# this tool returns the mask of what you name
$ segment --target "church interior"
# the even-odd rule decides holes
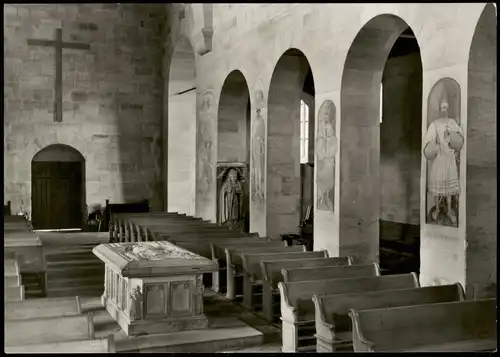
[[[496,273],[497,269],[496,68],[497,4],[479,3],[251,3],[170,3],[4,4],[4,350],[8,353],[146,353],[458,352],[491,352],[497,349]]]

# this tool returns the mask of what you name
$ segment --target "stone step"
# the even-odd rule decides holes
[[[96,257],[84,257],[77,259],[73,259],[54,261],[46,261],[46,265],[47,269],[51,268],[52,267],[56,267],[67,266],[73,268],[73,267],[86,266],[97,266],[102,265],[104,268],[104,263]]]
[[[263,334],[252,327],[246,326],[233,327],[227,328],[209,328],[202,330],[196,330],[173,333],[143,336],[139,336],[132,338],[121,338],[115,335],[116,348],[117,352],[130,352],[153,353],[163,352],[166,353],[214,353],[221,350],[229,349],[247,346],[254,346],[261,345],[263,341]],[[119,331],[123,334],[123,331]]]
[[[94,265],[90,266],[84,266],[80,267],[68,266],[64,267],[52,268],[47,269],[47,277],[48,281],[55,279],[61,279],[72,278],[76,279],[81,277],[96,276],[102,277],[103,281],[105,272],[104,265],[101,266]]]
[[[77,279],[71,278],[49,279],[48,282],[48,289],[54,289],[66,287],[78,287],[83,285],[88,286],[104,286],[104,276],[100,277],[101,276],[89,276],[83,277]]]
[[[83,285],[76,287],[62,287],[54,289],[48,289],[47,293],[47,297],[63,297],[78,296],[97,297],[101,296],[104,290],[103,285],[99,286],[90,285],[88,286]]]
[[[100,260],[92,253],[91,249],[90,251],[82,252],[76,252],[57,254],[48,254],[45,256],[45,260],[47,263],[50,262],[55,262],[77,261],[81,259],[87,260],[85,259],[95,259]]]

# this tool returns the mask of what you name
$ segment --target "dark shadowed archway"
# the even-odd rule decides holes
[[[496,158],[497,148],[497,94],[496,90],[497,62],[497,18],[495,6],[491,3],[486,5],[479,19],[474,33],[470,50],[468,69],[467,108],[467,137],[466,216],[466,291],[468,297],[496,296],[497,256],[497,162]]]
[[[397,66],[398,60],[387,59],[391,53],[396,57],[407,54],[409,48],[403,44],[394,46],[397,40],[406,36],[414,37],[407,23],[396,15],[384,14],[376,17],[367,22],[356,36],[349,50],[344,66],[341,88],[341,122],[339,139],[340,145],[339,254],[354,256],[356,263],[379,261],[379,222],[385,207],[397,206],[401,209],[407,210],[406,198],[413,190],[418,198],[415,205],[418,218],[420,177],[420,150],[412,148],[412,142],[419,143],[421,139],[417,129],[417,140],[405,139],[405,131],[412,127],[418,128],[421,124],[421,108],[412,114],[407,112],[421,106],[421,84],[422,72],[419,54],[417,56],[415,69],[408,70],[408,80],[416,73],[420,85],[413,89],[402,87],[398,80],[381,88],[383,78],[389,81],[392,69],[388,65],[393,63]],[[396,198],[385,199],[383,193],[381,158],[381,93],[383,88],[384,93],[383,98],[383,115],[387,120],[383,125],[401,132],[393,145],[385,146],[384,151],[408,152],[416,155],[416,191],[412,184],[408,188],[408,180],[415,175],[411,168],[406,176],[400,167],[392,171],[398,173],[399,179],[387,182],[387,192],[401,191]],[[408,91],[414,99],[410,108],[405,102],[405,95],[401,95],[401,91]],[[409,147],[403,149],[401,142]],[[386,218],[394,219],[387,213]],[[401,119],[401,110],[405,118]],[[385,163],[390,166],[395,163]],[[384,76],[384,69],[388,72]]]
[[[190,215],[195,215],[196,183],[196,78],[195,56],[191,45],[188,39],[182,37],[175,47],[170,66],[168,84],[168,122],[163,125],[163,137],[168,139],[163,144],[164,149],[163,156],[167,160],[163,166],[166,170],[166,199],[165,207],[167,211],[183,213]]]
[[[230,229],[242,230],[247,233],[249,229],[249,187],[250,139],[250,109],[249,92],[246,80],[240,71],[234,70],[227,77],[223,85],[218,106],[217,161],[217,221],[219,225],[226,226]],[[232,177],[236,177],[236,181],[231,181]],[[236,188],[238,192],[233,192],[232,188]]]
[[[84,223],[86,211],[85,206],[85,160],[79,151],[69,146],[61,144],[56,144],[45,147],[33,156],[31,167],[32,171],[32,222],[34,230],[45,229],[69,229],[82,228]]]
[[[314,179],[313,175],[314,149],[314,131],[315,95],[313,74],[308,61],[304,54],[299,50],[293,48],[286,51],[279,59],[272,75],[269,92],[268,104],[267,147],[267,235],[272,236],[289,233],[299,233],[299,227],[306,211],[313,205],[313,199]]]

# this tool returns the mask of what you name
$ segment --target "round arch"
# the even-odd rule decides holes
[[[313,206],[314,184],[313,164],[314,160],[314,131],[315,93],[313,73],[308,60],[302,51],[295,48],[291,48],[284,52],[277,62],[271,78],[268,97],[267,146],[267,158],[265,187],[266,205],[266,223],[267,235],[272,236],[288,233],[298,233],[299,226],[309,206]]]
[[[496,158],[497,132],[497,94],[496,90],[497,64],[497,16],[495,4],[487,3],[484,8],[475,28],[470,49],[468,65],[467,109],[466,152],[467,157],[466,180],[466,279],[466,295],[471,298],[496,297],[497,261],[497,205],[495,193],[497,189],[497,162]]]
[[[250,97],[247,82],[241,71],[233,70],[228,75],[224,81],[219,99],[217,123],[217,217],[218,225],[227,226],[231,229],[239,229],[249,232],[249,191],[250,137],[250,121]],[[222,192],[222,188],[228,185],[241,187],[243,192],[236,194],[236,200],[229,200],[226,193]],[[226,173],[232,169],[238,172],[237,182],[230,183]],[[232,211],[232,217],[227,216]]]
[[[33,157],[31,163],[31,212],[33,228],[37,230],[42,229],[83,229],[86,220],[85,179],[85,157],[76,149],[66,144],[52,144],[38,151]]]
[[[168,88],[166,102],[168,107],[163,126],[163,137],[168,139],[163,143],[164,173],[166,186],[164,190],[164,206],[166,210],[193,215],[195,214],[196,189],[196,116],[197,111],[196,90],[196,70],[195,55],[192,45],[187,37],[181,37],[174,48],[168,72]]]
[[[369,20],[356,35],[346,56],[341,83],[339,154],[340,161],[339,188],[339,254],[353,256],[358,263],[379,261],[379,235],[381,211],[381,138],[381,97],[383,76],[388,58],[396,42],[404,32],[410,28],[407,22],[394,14],[381,14]],[[384,104],[389,102],[384,94]],[[421,127],[421,115],[419,124]]]

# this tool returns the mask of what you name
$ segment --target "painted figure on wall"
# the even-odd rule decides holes
[[[199,191],[202,195],[207,193],[212,182],[212,176],[213,172],[212,169],[213,147],[212,142],[214,135],[214,111],[213,113],[214,94],[210,89],[201,94],[200,99],[199,133],[198,138],[199,141],[198,146],[199,161],[198,174]]]
[[[321,210],[334,211],[335,172],[335,159],[338,143],[335,133],[335,107],[333,101],[327,100],[321,106],[318,114],[319,118],[316,145],[317,169],[317,209]]]
[[[427,223],[432,223],[449,226],[458,227],[458,205],[459,195],[461,190],[460,186],[459,171],[460,153],[464,144],[464,133],[458,122],[458,117],[456,118],[450,115],[450,101],[445,89],[443,90],[440,97],[439,104],[439,113],[435,119],[431,121],[423,140],[423,152],[428,162],[427,179],[428,203],[428,212]],[[455,113],[458,114],[458,109],[455,109]],[[455,108],[459,108],[455,102]],[[434,88],[430,96],[432,96]]]
[[[243,204],[244,196],[243,187],[238,176],[238,172],[234,169],[229,169],[226,179],[223,182],[220,192],[219,221],[221,226],[228,226],[230,230],[241,228],[244,219],[243,214]]]
[[[264,178],[265,166],[266,130],[265,121],[263,116],[261,107],[264,100],[262,90],[257,90],[255,94],[255,106],[258,108],[256,112],[255,122],[252,127],[252,159],[253,163],[252,170],[252,182],[253,188],[252,201],[257,202],[264,203]]]

